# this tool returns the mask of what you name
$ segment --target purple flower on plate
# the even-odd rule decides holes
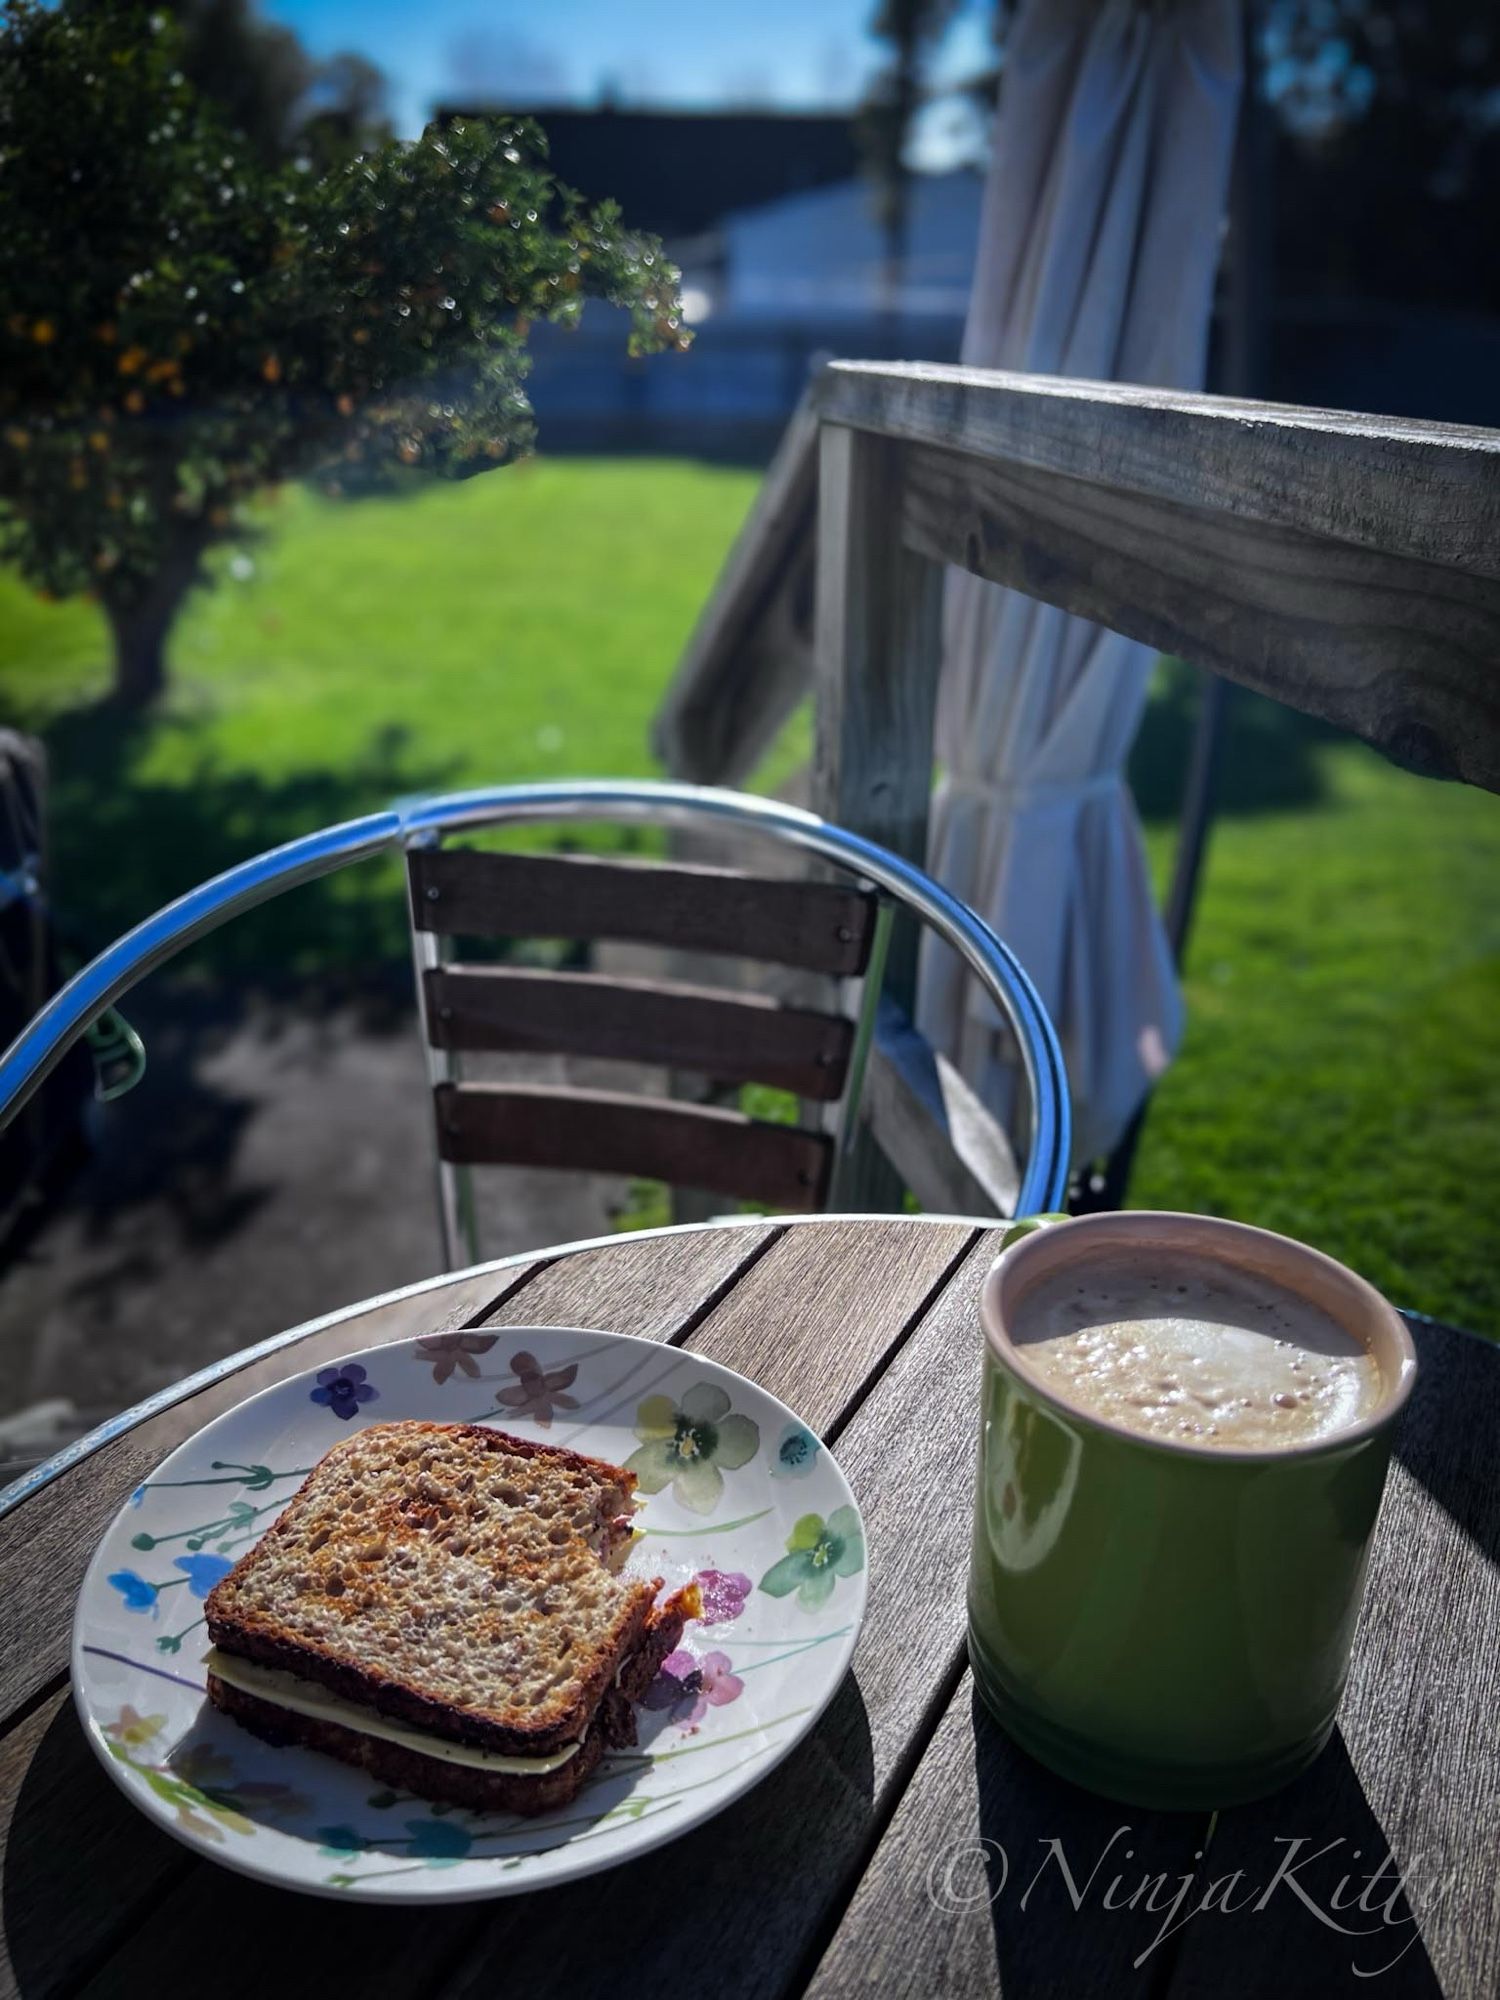
[[[346,1421],[355,1416],[360,1405],[378,1398],[379,1391],[367,1381],[367,1371],[356,1362],[334,1366],[319,1372],[317,1379],[318,1385],[309,1394],[314,1403],[328,1407],[336,1417]]]
[[[653,1712],[667,1711],[669,1720],[687,1731],[696,1727],[711,1706],[722,1706],[736,1699],[742,1691],[743,1681],[733,1673],[728,1655],[717,1651],[705,1655],[701,1661],[681,1647],[666,1657],[642,1704]]]
[[[685,1649],[679,1648],[666,1657],[643,1699],[643,1706],[654,1712],[667,1711],[670,1720],[686,1725],[691,1722],[700,1693],[701,1683],[697,1659]]]
[[[753,1587],[751,1578],[746,1574],[707,1569],[697,1573],[694,1580],[698,1587],[702,1606],[698,1621],[705,1626],[725,1625],[738,1618]]]
[[[729,1656],[716,1650],[704,1656],[700,1666],[702,1695],[708,1704],[715,1707],[725,1705],[736,1699],[743,1690],[743,1681],[733,1673]]]

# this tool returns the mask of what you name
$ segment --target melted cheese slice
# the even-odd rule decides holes
[[[205,1669],[230,1686],[295,1714],[338,1725],[363,1735],[379,1738],[433,1759],[498,1774],[540,1776],[560,1768],[577,1755],[581,1745],[576,1741],[553,1753],[532,1757],[514,1756],[449,1741],[389,1719],[364,1706],[350,1702],[290,1672],[272,1669],[211,1647],[203,1662]]]

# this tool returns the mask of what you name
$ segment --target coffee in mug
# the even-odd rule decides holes
[[[1010,1333],[1020,1359],[1048,1388],[1081,1410],[1149,1437],[1191,1442],[1227,1451],[1295,1448],[1360,1421],[1377,1409],[1383,1389],[1379,1364],[1367,1344],[1313,1301],[1277,1283],[1272,1277],[1199,1256],[1177,1256],[1167,1265],[1146,1249],[1080,1257],[1027,1290]]]

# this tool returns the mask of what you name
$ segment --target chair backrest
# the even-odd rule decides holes
[[[669,979],[467,962],[453,955],[459,939],[540,938],[635,944],[777,966],[840,979],[860,979],[870,965],[879,899],[862,886],[758,876],[718,867],[570,855],[531,855],[431,846],[408,850],[408,874],[422,1029],[429,1048],[445,1233],[472,1234],[472,1206],[454,1175],[477,1165],[505,1165],[634,1175],[795,1213],[821,1208],[829,1191],[836,1145],[827,1129],[755,1119],[732,1105],[570,1085],[470,1081],[461,1073],[464,1054],[503,1052],[584,1057],[694,1074],[714,1086],[771,1085],[815,1106],[835,1104],[847,1088],[856,1026],[846,1015],[746,991]]]

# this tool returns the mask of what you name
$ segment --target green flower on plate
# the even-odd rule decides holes
[[[716,1384],[698,1383],[676,1405],[665,1393],[646,1398],[638,1407],[635,1433],[642,1446],[625,1461],[646,1494],[657,1494],[670,1484],[675,1499],[687,1510],[704,1515],[712,1512],[723,1494],[723,1472],[741,1468],[753,1458],[759,1446],[759,1429],[753,1419],[730,1411],[730,1397]]]
[[[773,1597],[785,1597],[795,1591],[800,1608],[815,1611],[832,1596],[837,1578],[855,1575],[865,1566],[864,1539],[858,1515],[852,1507],[840,1507],[825,1520],[814,1513],[798,1518],[786,1543],[788,1553],[774,1564],[761,1579],[759,1588]]]

